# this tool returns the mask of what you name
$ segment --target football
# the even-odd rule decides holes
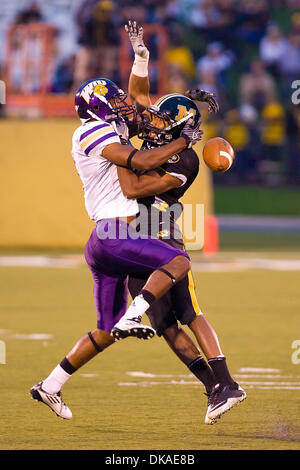
[[[212,170],[218,172],[224,172],[228,170],[232,165],[235,157],[233,149],[229,142],[224,139],[220,137],[215,137],[207,141],[203,149],[203,158],[207,166]]]

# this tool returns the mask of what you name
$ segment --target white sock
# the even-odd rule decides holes
[[[126,319],[130,320],[133,318],[141,318],[143,314],[147,311],[150,306],[150,304],[143,298],[142,294],[141,294],[136,297],[135,297],[133,301],[122,318],[122,319]]]
[[[57,365],[56,367],[44,381],[43,380],[42,388],[46,393],[53,394],[58,393],[64,384],[71,376],[71,375],[66,372],[60,365]]]

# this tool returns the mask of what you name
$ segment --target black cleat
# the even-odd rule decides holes
[[[217,384],[209,396],[208,401],[208,405],[207,412],[205,418],[205,424],[214,424],[225,412],[229,411],[232,407],[241,402],[247,398],[246,392],[235,382],[234,385],[223,385]]]

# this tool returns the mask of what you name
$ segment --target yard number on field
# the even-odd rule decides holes
[[[296,364],[300,364],[300,340],[294,340],[291,346],[291,347],[296,350],[292,353],[291,359],[293,364],[298,365]]]
[[[6,346],[4,341],[0,341],[0,364],[6,364]]]
[[[300,80],[297,80],[293,81],[292,85],[291,85],[294,90],[295,88],[295,90],[292,94],[291,99],[293,103],[293,104],[298,105],[300,102]]]

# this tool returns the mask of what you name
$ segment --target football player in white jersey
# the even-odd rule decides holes
[[[62,399],[60,389],[76,370],[118,339],[130,336],[147,339],[155,334],[155,330],[147,325],[141,325],[141,317],[150,306],[163,295],[178,281],[185,277],[190,268],[189,256],[185,251],[171,247],[159,240],[138,234],[134,227],[138,206],[137,202],[124,196],[117,176],[117,165],[143,170],[150,170],[159,166],[165,162],[173,155],[201,139],[199,125],[190,124],[188,115],[182,119],[184,124],[180,137],[162,148],[140,151],[127,144],[122,144],[119,134],[121,130],[126,140],[126,120],[135,115],[135,107],[127,105],[125,93],[108,79],[101,78],[87,81],[79,89],[75,97],[75,108],[82,122],[81,126],[74,132],[72,144],[72,153],[76,167],[83,184],[86,209],[91,219],[95,221],[96,225],[85,247],[85,257],[94,278],[94,296],[97,313],[97,328],[80,338],[73,348],[48,377],[31,388],[31,397],[47,405],[59,416],[69,420],[73,415]],[[145,284],[127,310],[128,293],[127,282],[128,275],[145,278]],[[113,328],[114,336],[110,335]]]

